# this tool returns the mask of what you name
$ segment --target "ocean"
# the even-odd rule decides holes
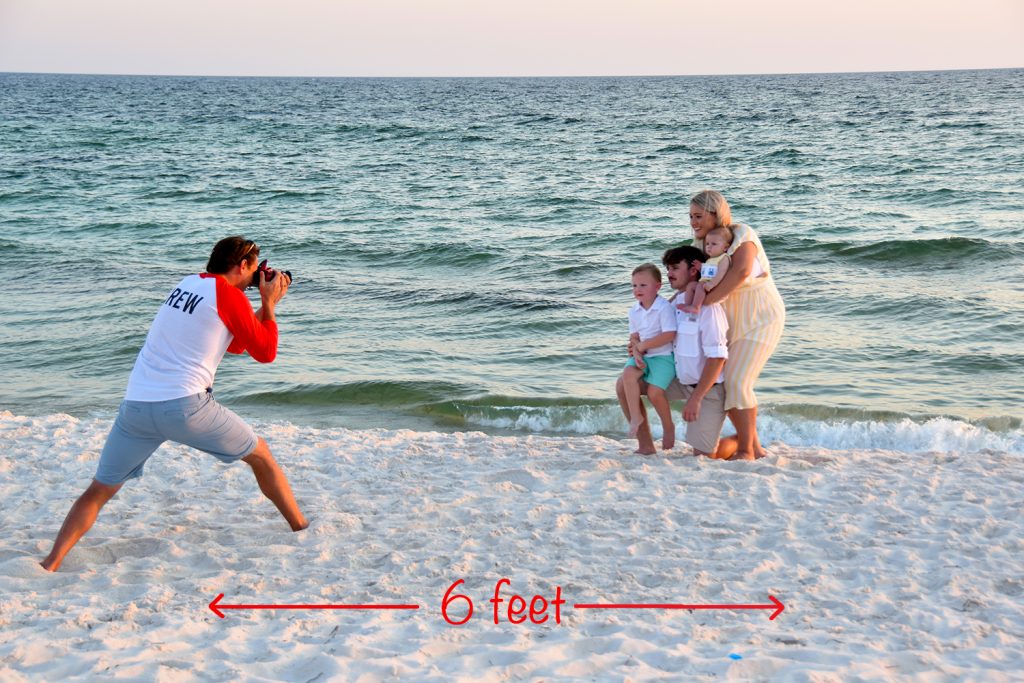
[[[232,233],[255,239],[273,266],[294,272],[295,283],[278,310],[282,339],[277,362],[265,367],[245,357],[226,357],[215,384],[218,399],[253,420],[296,427],[481,432],[512,437],[597,435],[626,437],[612,387],[625,359],[631,268],[689,240],[688,197],[704,188],[718,189],[762,238],[788,312],[785,336],[759,382],[762,441],[823,448],[1024,453],[1024,69],[979,71],[716,77],[457,79],[221,78],[0,74],[0,391],[0,421],[65,414],[88,420],[111,420],[156,308],[183,275],[203,270],[212,243]]]

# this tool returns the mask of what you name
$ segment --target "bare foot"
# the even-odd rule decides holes
[[[631,438],[636,438],[640,427],[644,424],[644,420],[641,415],[637,417],[632,419],[629,424],[628,437]]]
[[[758,459],[766,457],[771,454],[767,450],[763,448],[756,449],[755,453],[755,457]]]
[[[736,451],[729,459],[730,461],[747,460],[754,460],[755,456],[751,453],[746,452],[742,451]]]
[[[668,423],[670,424],[664,426],[664,431],[662,445],[663,450],[673,450],[675,443],[675,429],[674,424]]]
[[[656,453],[656,448],[650,430],[649,423],[645,420],[637,433],[638,447],[634,453],[641,455],[652,455]]]

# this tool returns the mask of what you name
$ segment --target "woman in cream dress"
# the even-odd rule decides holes
[[[737,449],[733,459],[751,459],[765,455],[757,434],[757,402],[753,388],[765,364],[774,351],[782,334],[785,318],[785,308],[771,275],[770,265],[760,241],[755,232],[745,224],[733,224],[729,206],[722,193],[706,189],[691,198],[690,220],[695,246],[702,248],[705,235],[716,227],[731,226],[735,237],[727,253],[731,259],[731,266],[722,281],[706,295],[704,305],[722,303],[728,322],[728,358],[725,367],[726,410],[737,431]]]

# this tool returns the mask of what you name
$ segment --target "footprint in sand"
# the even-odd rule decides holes
[[[492,474],[486,477],[485,481],[489,483],[496,484],[508,483],[523,487],[530,491],[536,491],[543,482],[538,478],[525,470],[519,469],[507,470]]]
[[[163,540],[151,538],[143,539],[109,541],[95,546],[80,546],[76,550],[79,559],[87,564],[113,564],[125,558],[146,558],[166,553],[169,548],[169,543]]]

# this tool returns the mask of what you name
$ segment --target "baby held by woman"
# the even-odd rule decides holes
[[[707,293],[720,283],[729,269],[730,257],[726,253],[733,241],[733,232],[729,226],[723,226],[710,230],[704,239],[704,251],[708,257],[707,261],[701,266],[701,276],[699,281],[691,282],[686,289],[684,302],[679,306],[680,310],[690,313],[699,313]]]

